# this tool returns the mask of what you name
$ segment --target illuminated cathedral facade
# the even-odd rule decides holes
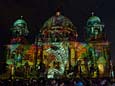
[[[92,15],[88,20],[86,24],[85,31],[86,29],[86,38],[84,42],[80,42],[77,40],[78,34],[76,26],[74,26],[70,19],[62,15],[61,14],[60,12],[56,12],[56,14],[47,20],[43,25],[43,26],[38,33],[33,44],[30,44],[26,39],[26,35],[27,37],[29,32],[26,21],[22,18],[15,21],[12,28],[11,27],[12,37],[10,44],[10,45],[7,46],[7,53],[6,57],[7,59],[6,63],[8,64],[8,70],[10,70],[10,75],[11,73],[12,77],[16,76],[16,72],[21,71],[23,71],[24,75],[27,75],[24,77],[33,77],[38,76],[36,77],[56,78],[61,78],[65,77],[70,78],[89,77],[93,78],[100,77],[110,77],[112,76],[111,71],[112,73],[112,66],[110,54],[110,44],[108,41],[104,32],[104,26],[101,21],[99,17]]]

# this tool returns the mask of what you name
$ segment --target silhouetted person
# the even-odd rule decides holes
[[[37,70],[38,70],[39,77],[45,77],[45,71],[46,73],[45,69],[46,70],[45,64],[41,61],[39,65]]]

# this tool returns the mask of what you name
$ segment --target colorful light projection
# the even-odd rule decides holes
[[[100,23],[101,22],[99,18],[95,16],[93,16],[89,19],[87,24],[88,26],[87,32],[88,34],[87,43],[82,43],[77,41],[77,37],[78,35],[75,27],[70,20],[66,17],[65,17],[58,12],[55,16],[53,16],[46,21],[41,29],[38,37],[36,37],[35,42],[34,44],[30,45],[27,44],[23,38],[25,33],[17,35],[12,39],[11,44],[12,45],[8,45],[7,62],[6,62],[9,66],[9,68],[13,69],[12,72],[16,71],[16,68],[21,67],[23,66],[24,68],[29,66],[32,70],[33,67],[35,70],[35,71],[40,69],[40,67],[42,71],[42,67],[38,66],[42,63],[46,74],[47,74],[47,78],[67,77],[70,75],[72,75],[75,77],[81,77],[81,75],[85,77],[91,77],[96,78],[97,76],[104,75],[108,66],[109,69],[109,62],[108,47],[107,49],[108,43],[106,42],[101,42],[97,40],[98,36],[99,35],[103,32],[102,27]],[[32,71],[29,70],[29,71],[26,70],[27,73],[28,71],[28,75],[31,74]],[[92,38],[93,38],[98,41],[96,42],[92,42]],[[18,21],[18,25],[19,23],[21,21]],[[22,32],[23,32],[21,29],[19,30]],[[16,23],[14,26],[17,25]],[[24,43],[22,42],[23,40],[24,42]],[[98,30],[98,34],[97,32]]]

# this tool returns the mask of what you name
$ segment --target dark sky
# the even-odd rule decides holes
[[[31,33],[29,36],[32,42],[34,39],[34,35],[37,34],[37,33],[42,26],[44,21],[48,19],[50,17],[55,14],[56,9],[60,4],[61,1],[61,10],[62,14],[69,18],[78,29],[77,31],[79,35],[79,41],[83,41],[84,37],[83,33],[84,34],[85,33],[84,28],[86,24],[88,17],[91,16],[91,11],[95,12],[95,15],[99,16],[105,26],[105,28],[104,28],[107,34],[109,40],[111,44],[111,55],[113,60],[115,60],[114,58],[115,54],[114,52],[115,50],[115,42],[114,38],[115,30],[115,0],[0,0],[0,30],[1,28],[0,35],[0,44],[7,44],[9,41],[10,36],[9,31],[10,28],[15,20],[19,18],[22,14],[24,17],[24,18],[28,23]],[[114,62],[115,64],[115,61]]]

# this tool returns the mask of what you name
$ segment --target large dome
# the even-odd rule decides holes
[[[75,29],[75,25],[74,27],[73,23],[70,21],[71,20],[66,17],[60,14],[60,12],[56,12],[56,15],[53,16],[46,21],[43,25],[42,30],[47,29],[51,29],[53,27],[60,27],[65,28],[65,26],[67,30],[69,28],[70,29],[76,30]],[[67,27],[68,27],[68,28],[67,28]]]
[[[60,14],[60,12],[56,12],[56,14],[57,15],[53,16],[46,21],[40,31],[40,32],[42,36],[43,38],[44,36],[44,41],[48,40],[53,41],[59,41],[68,40],[66,39],[71,40],[76,40],[76,39],[78,35],[76,31],[76,29],[72,22],[66,17]]]

